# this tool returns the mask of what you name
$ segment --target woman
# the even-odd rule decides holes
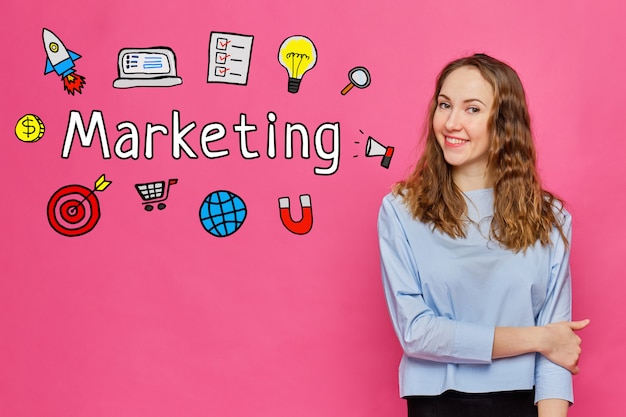
[[[400,367],[400,394],[407,399],[409,416],[532,416],[549,417],[566,416],[569,404],[573,401],[571,374],[579,371],[580,339],[574,332],[588,325],[588,320],[571,322],[571,294],[569,264],[569,245],[571,237],[571,217],[559,200],[542,188],[535,164],[535,152],[524,90],[516,72],[506,64],[482,53],[452,61],[439,74],[431,104],[424,152],[409,178],[398,183],[382,203],[378,224],[384,288],[393,324],[404,351]]]

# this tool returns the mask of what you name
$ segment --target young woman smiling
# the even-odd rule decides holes
[[[450,62],[438,76],[429,112],[429,122],[423,153],[409,178],[396,184],[392,192],[383,199],[378,224],[383,282],[392,322],[404,351],[400,366],[400,394],[407,399],[409,416],[564,417],[573,400],[571,375],[578,372],[581,339],[574,332],[587,326],[588,320],[571,322],[571,288],[569,262],[572,218],[557,198],[542,188],[535,163],[536,159],[524,89],[516,72],[506,64],[482,53]]]

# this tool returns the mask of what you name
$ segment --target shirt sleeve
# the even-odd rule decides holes
[[[571,320],[571,287],[569,257],[569,251],[558,232],[553,234],[552,241],[554,245],[551,252],[551,272],[547,289],[546,301],[539,313],[536,325],[541,326],[555,322]],[[552,362],[538,353],[535,368],[535,402],[552,398],[563,399],[573,403],[572,375],[568,370]],[[571,216],[563,209],[563,231],[568,241],[571,245]]]
[[[378,231],[380,250],[382,276],[386,299],[394,328],[405,354],[410,357],[433,361],[460,364],[487,364],[491,363],[495,327],[452,320],[445,317],[437,316],[425,302],[422,291],[418,268],[403,226],[395,207],[389,198],[385,198],[380,209],[378,221]]]

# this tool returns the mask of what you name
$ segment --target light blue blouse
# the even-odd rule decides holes
[[[493,210],[493,192],[490,188],[465,193],[469,219],[466,238],[452,238],[413,218],[401,198],[388,195],[383,199],[378,221],[378,229],[384,289],[393,325],[403,350],[399,371],[401,396],[420,395],[437,395],[449,389],[470,393],[536,389],[535,401],[550,398],[564,399],[573,402],[572,377],[569,371],[551,362],[541,355],[532,353],[510,358],[491,359],[495,326],[538,326],[571,319],[571,294],[569,254],[556,228],[551,233],[552,245],[544,246],[538,243],[524,252],[515,253],[502,247],[488,236]],[[559,216],[567,239],[571,242],[571,215],[565,209]]]

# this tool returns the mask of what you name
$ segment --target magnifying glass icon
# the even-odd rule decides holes
[[[346,95],[354,86],[361,89],[368,87],[371,83],[371,79],[369,71],[364,67],[355,67],[349,71],[348,77],[350,82],[341,92],[342,95]]]

